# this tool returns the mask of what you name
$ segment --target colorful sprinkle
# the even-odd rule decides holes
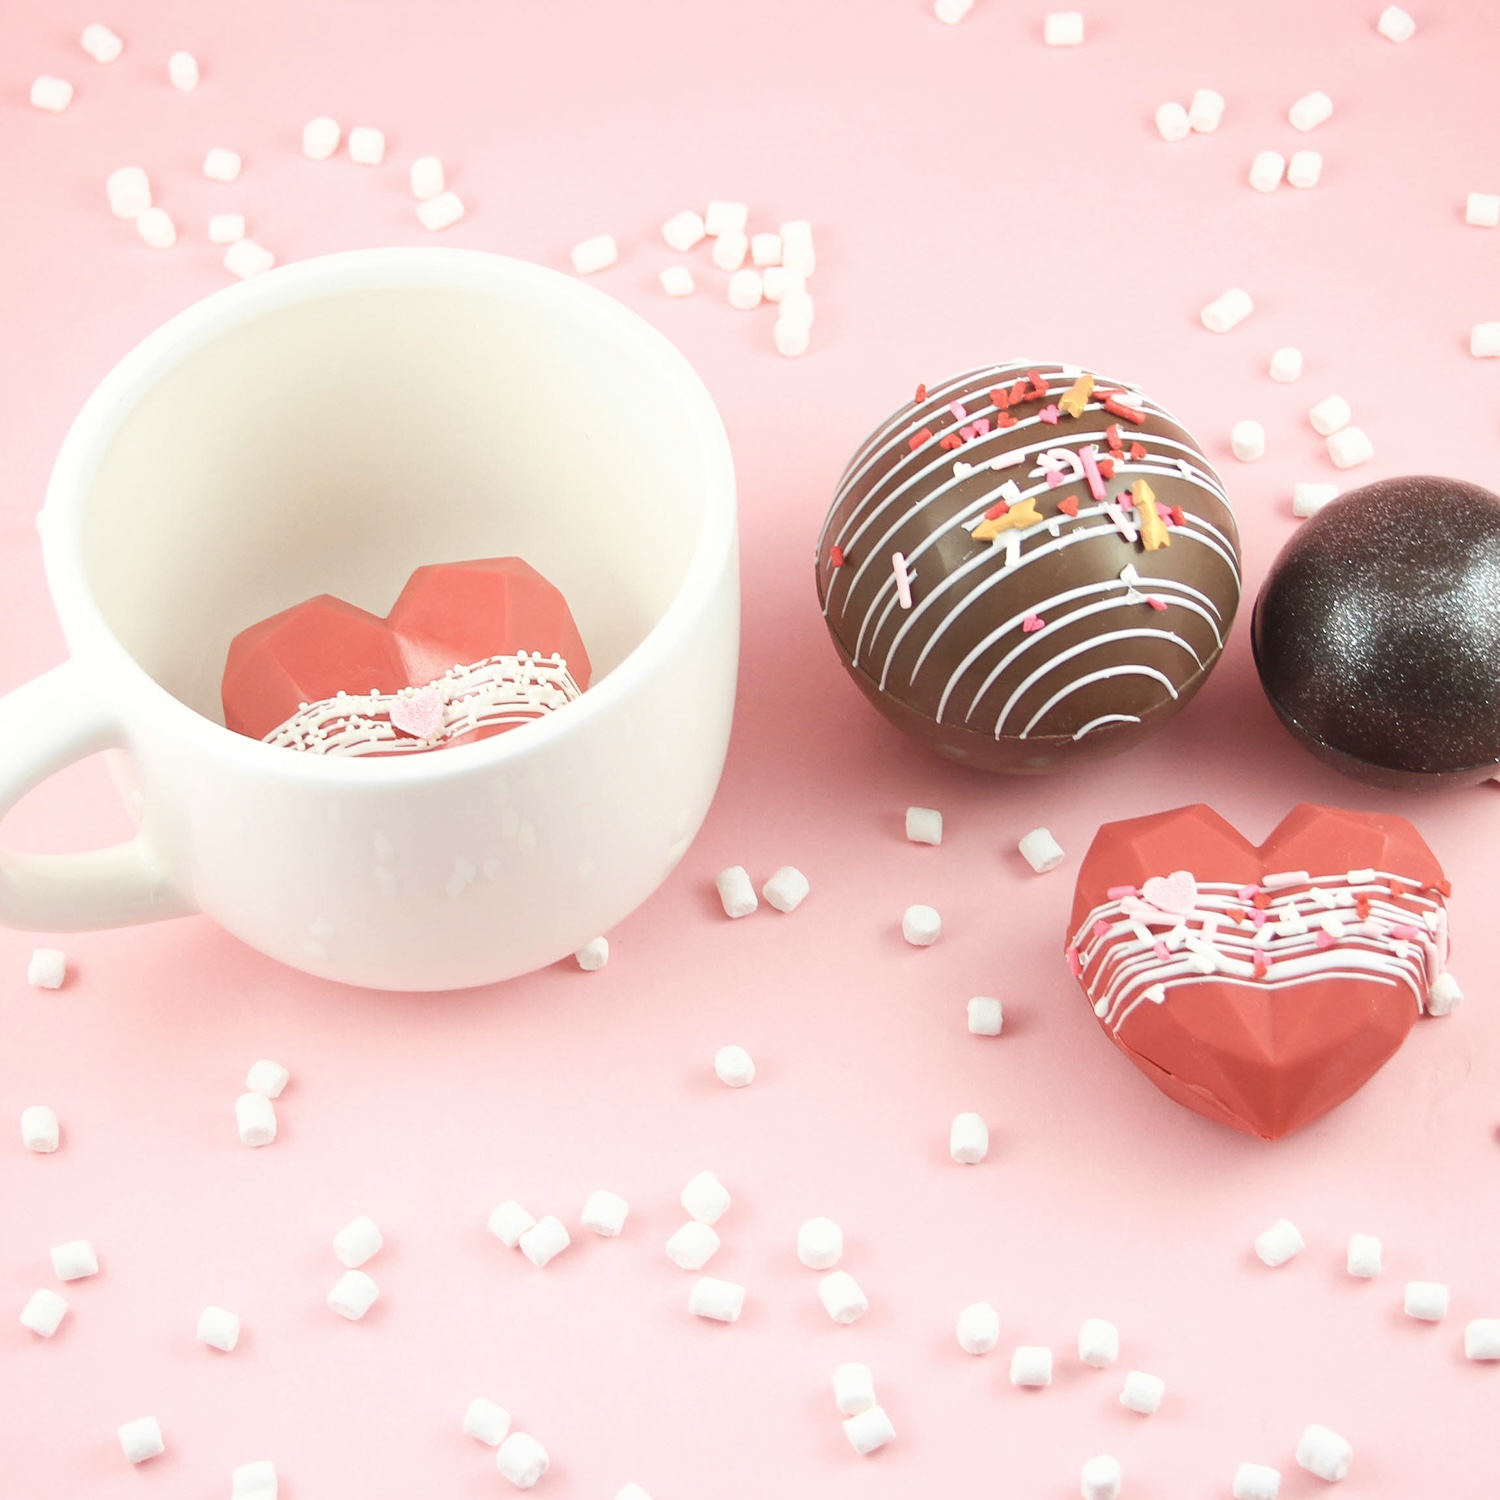
[[[843,549],[837,545],[832,545],[830,549],[829,560],[831,567],[838,568],[844,566],[845,560],[845,555]]]
[[[1002,411],[1009,405],[1010,397],[1009,393],[1004,387],[997,387],[991,389],[988,393],[989,400],[998,411]]]
[[[1043,523],[1043,518],[1036,512],[1036,497],[1028,497],[1018,503],[1008,506],[1006,512],[998,516],[984,520],[972,533],[976,541],[993,540],[1004,531],[1025,529]]]
[[[946,434],[940,439],[939,444],[940,448],[948,450],[956,449],[962,446],[962,439],[956,434],[951,432]]]
[[[1154,493],[1146,480],[1140,479],[1134,487],[1134,497],[1141,528],[1141,538],[1146,551],[1152,551],[1172,545],[1167,528],[1157,511]]]
[[[1095,938],[1103,938],[1109,936],[1111,931],[1110,923],[1100,918],[1093,924],[1092,933]]]
[[[968,413],[962,404],[955,400],[949,403],[949,410],[953,415],[956,421],[961,423],[967,421]]]
[[[1080,417],[1088,402],[1095,383],[1093,376],[1085,374],[1077,379],[1060,399],[1058,405],[1063,412],[1074,418]]]
[[[1046,623],[1043,618],[1034,614],[1026,616],[1022,623],[1023,633],[1030,634],[1043,629]]]
[[[1073,496],[1068,496],[1058,501],[1058,507],[1060,511],[1076,519],[1079,511],[1079,500]]]
[[[909,609],[913,606],[905,556],[899,551],[892,553],[892,565],[898,600],[902,609]]]
[[[1091,443],[1082,447],[1079,455],[1090,492],[1094,499],[1101,501],[1107,499],[1107,492],[1100,473],[1097,458],[1097,447]]]
[[[1049,404],[1038,413],[1038,419],[1051,425],[1056,425],[1060,419],[1059,408],[1054,404]]]
[[[916,404],[920,404],[925,403],[928,398],[927,388],[925,383],[919,383],[916,388],[915,397],[914,399]]]
[[[930,428],[925,427],[908,439],[909,450],[915,451],[932,438],[933,434]]]
[[[1147,595],[1144,602],[1153,609],[1159,612],[1163,612],[1167,610],[1168,606],[1167,602],[1155,595]]]

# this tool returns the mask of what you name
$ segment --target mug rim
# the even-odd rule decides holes
[[[256,770],[337,783],[379,784],[447,778],[522,761],[560,737],[584,731],[648,678],[709,609],[737,553],[736,492],[727,431],[703,380],[677,347],[643,317],[605,293],[550,267],[482,250],[413,246],[343,251],[291,263],[207,295],[166,320],[126,353],[93,390],[67,431],[50,476],[38,524],[49,591],[72,656],[101,660],[110,673],[123,673],[124,687],[112,695],[129,744],[131,724],[143,705],[202,751]],[[232,731],[189,706],[155,679],[120,642],[93,596],[82,561],[83,500],[111,441],[146,393],[190,357],[239,326],[324,296],[408,286],[438,288],[492,283],[497,275],[535,290],[578,313],[661,375],[687,416],[704,476],[705,496],[699,534],[678,589],[644,637],[607,675],[561,709],[513,730],[431,754],[356,756],[297,754]]]

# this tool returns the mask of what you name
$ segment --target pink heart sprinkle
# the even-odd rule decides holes
[[[1054,425],[1058,424],[1060,417],[1060,409],[1055,405],[1049,405],[1038,412],[1038,416],[1041,421]]]
[[[1046,621],[1041,617],[1033,614],[1026,617],[1022,623],[1023,633],[1029,634],[1044,628]]]
[[[1189,871],[1177,871],[1166,877],[1151,877],[1143,884],[1142,893],[1147,901],[1160,910],[1179,915],[1186,915],[1194,910],[1198,888],[1194,876]]]
[[[435,739],[443,729],[445,710],[444,699],[433,687],[424,687],[409,695],[401,695],[391,704],[390,721],[393,727],[405,734],[421,739]]]

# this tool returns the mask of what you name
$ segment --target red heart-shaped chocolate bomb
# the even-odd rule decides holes
[[[1106,825],[1097,832],[1078,876],[1066,956],[1106,1033],[1166,1095],[1202,1115],[1267,1139],[1276,1139],[1324,1114],[1350,1096],[1391,1057],[1425,1008],[1430,986],[1446,971],[1448,886],[1435,856],[1411,824],[1398,817],[1300,804],[1258,848],[1204,804]]]

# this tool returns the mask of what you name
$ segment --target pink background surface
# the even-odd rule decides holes
[[[27,1498],[227,1495],[233,1466],[272,1457],[288,1497],[504,1494],[489,1452],[458,1432],[472,1395],[499,1400],[554,1456],[538,1494],[607,1500],[632,1479],[658,1500],[753,1497],[1072,1496],[1090,1454],[1120,1456],[1129,1500],[1226,1496],[1240,1460],[1276,1464],[1293,1499],[1324,1489],[1292,1461],[1303,1425],[1322,1421],[1355,1444],[1348,1495],[1482,1494],[1500,1370],[1463,1359],[1463,1323],[1500,1312],[1493,993],[1500,938],[1488,906],[1495,788],[1412,796],[1367,791],[1317,766],[1279,730],[1259,693],[1246,636],[1250,597],[1289,535],[1292,483],[1336,478],[1305,410],[1338,391],[1377,448],[1358,480],[1421,471],[1493,479],[1500,368],[1467,355],[1470,324],[1500,317],[1500,234],[1462,223],[1465,192],[1497,189],[1493,79],[1500,12],[1482,0],[1413,5],[1419,35],[1398,48],[1373,31],[1380,0],[1089,3],[1082,49],[1042,47],[1044,4],[984,0],[954,29],[915,0],[466,4],[120,3],[112,11],[12,0],[0,22],[0,397],[0,686],[16,686],[62,659],[32,521],[68,422],[105,371],[158,322],[227,282],[205,216],[236,209],[283,262],[352,246],[424,242],[405,180],[413,156],[439,154],[469,215],[439,239],[563,266],[571,243],[607,230],[623,253],[596,281],[666,331],[700,369],[731,431],[743,499],[744,643],[737,724],[719,797],[699,838],[661,892],[613,933],[609,967],[588,975],[569,962],[493,990],[424,998],[347,990],[278,968],[200,919],[65,939],[74,972],[56,994],[25,984],[32,935],[0,931],[0,1122],[41,1101],[62,1117],[64,1146],[49,1159],[0,1142],[0,1423],[0,1489]],[[847,453],[918,382],[1013,354],[1072,359],[1142,383],[1198,433],[1224,473],[1244,531],[1247,600],[1220,668],[1194,705],[1149,746],[1101,767],[1030,783],[991,780],[938,763],[888,729],[842,676],[814,605],[810,549]],[[1300,799],[1410,815],[1453,877],[1454,967],[1470,1001],[1452,1020],[1423,1023],[1383,1073],[1334,1116],[1271,1148],[1172,1107],[1107,1045],[1058,957],[1078,861],[1099,822],[1206,799],[1258,840]],[[748,201],[753,229],[809,217],[819,245],[813,348],[798,362],[773,352],[770,310],[734,312],[703,247],[689,256],[700,291],[678,303],[660,293],[661,221],[714,196]],[[688,1277],[662,1255],[683,1181],[708,1166],[735,1195],[710,1272],[748,1286],[747,1313],[731,1328],[687,1316]],[[70,850],[121,836],[126,820],[101,766],[86,764],[32,795],[5,825],[11,847]],[[815,1213],[837,1218],[872,1310],[852,1328],[832,1324],[792,1251],[797,1224]],[[328,1312],[332,1234],[358,1212],[381,1224],[380,1303],[357,1325]],[[13,1314],[51,1276],[47,1247],[85,1236],[103,1263],[50,1343],[22,1331]],[[727,863],[804,869],[813,892],[799,912],[725,921],[711,879]],[[828,1386],[835,1365],[867,1361],[900,1438],[867,1462],[848,1449]],[[541,1272],[485,1232],[489,1209],[511,1195],[573,1227],[576,1245]],[[181,240],[157,253],[106,211],[103,178],[126,162],[146,166]],[[232,1102],[258,1056],[292,1068],[275,1146],[250,1152],[235,1140]],[[315,113],[387,130],[384,167],[302,159],[300,125]],[[1153,131],[1154,108],[1204,85],[1228,98],[1221,131],[1168,146]],[[1244,184],[1256,150],[1322,150],[1323,184],[1262,197]],[[978,1298],[1000,1310],[1000,1348],[979,1360],[956,1347],[954,1317]],[[1284,1214],[1303,1229],[1306,1253],[1276,1273],[1254,1261],[1253,1235]],[[948,1122],[963,1109],[990,1120],[990,1159],[965,1169],[947,1159]],[[1199,327],[1197,309],[1230,284],[1253,292],[1254,316],[1222,339]],[[114,1428],[149,1411],[163,1424],[167,1454],[133,1472]],[[1073,1355],[1084,1316],[1119,1324],[1121,1364],[1101,1374]],[[616,1242],[577,1229],[592,1188],[622,1192],[633,1214]],[[194,1342],[195,1317],[211,1301],[243,1316],[241,1348],[222,1356]],[[1407,1278],[1448,1281],[1453,1310],[1435,1327],[1402,1316]],[[1011,1347],[1050,1344],[1058,1375],[1045,1392],[1008,1385]],[[1014,843],[1045,822],[1071,856],[1060,872],[1033,877]],[[1367,1285],[1342,1271],[1351,1230],[1384,1238],[1386,1273]],[[1141,1419],[1116,1402],[1127,1368],[1166,1379],[1161,1412]],[[1332,94],[1336,115],[1310,138],[1287,126],[1286,106],[1313,87]],[[900,912],[920,900],[942,911],[943,939],[922,951],[901,941]],[[73,79],[78,98],[61,117],[30,109],[26,89],[44,71]],[[748,1091],[715,1082],[713,1051],[744,1043],[761,1070]],[[904,842],[905,806],[940,807],[949,833],[939,849]],[[125,37],[124,58],[101,68],[75,41],[98,18]],[[1269,456],[1249,467],[1228,455],[1231,424],[1263,420]],[[1003,1037],[966,1034],[969,995],[1004,997]],[[208,183],[198,165],[213,144],[244,153],[238,184]],[[1307,354],[1300,384],[1272,385],[1266,360],[1288,342]],[[197,92],[170,89],[164,60],[184,47],[202,62]]]

